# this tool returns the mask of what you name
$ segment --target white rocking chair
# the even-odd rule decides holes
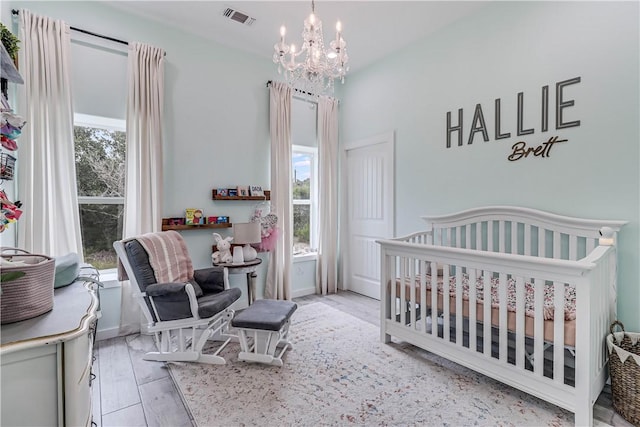
[[[116,252],[132,285],[132,290],[148,323],[148,331],[153,333],[158,351],[150,352],[144,356],[144,360],[163,361],[184,361],[214,364],[226,364],[225,359],[219,354],[229,342],[238,337],[228,334],[229,323],[233,317],[234,311],[228,307],[241,296],[241,291],[236,288],[229,289],[225,282],[222,268],[212,267],[193,271],[193,278],[184,282],[157,283],[150,256],[138,239],[160,234],[151,233],[146,235],[114,242]],[[203,354],[203,348],[208,340],[221,342],[214,354]],[[181,236],[176,231],[169,231],[163,238],[170,237],[187,250]],[[189,252],[182,254],[188,261],[190,266]]]

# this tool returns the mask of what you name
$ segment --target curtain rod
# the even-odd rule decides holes
[[[307,92],[300,89],[295,88],[291,88],[295,91],[309,96],[317,97],[320,95],[316,95],[310,92]],[[266,84],[266,87],[270,87],[272,83],[272,80],[268,80]]]
[[[115,38],[99,34],[78,28],[71,26],[70,29],[79,32],[93,36],[101,38],[122,44],[126,45],[130,44],[126,41],[120,40]],[[12,14],[15,15],[19,15],[19,10],[13,9],[12,10]]]
[[[315,95],[312,93],[301,90],[296,88],[292,88],[294,91],[302,94],[316,98],[319,98],[319,95]],[[295,96],[296,98],[313,104],[318,104],[317,100],[312,100],[304,98],[300,96]],[[266,88],[270,87],[273,82],[272,80],[268,80],[266,84]],[[340,102],[338,99],[338,104],[340,104]],[[334,99],[336,98],[331,97]]]

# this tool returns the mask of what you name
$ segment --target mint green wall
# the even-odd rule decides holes
[[[278,78],[277,69],[272,62],[174,29],[169,26],[128,14],[97,2],[81,1],[2,1],[2,22],[11,23],[10,8],[25,8],[35,13],[62,20],[73,26],[127,41],[141,41],[163,48],[167,53],[165,60],[164,186],[165,192],[163,216],[183,216],[186,207],[201,207],[207,215],[229,215],[234,222],[247,222],[256,203],[247,201],[217,202],[211,201],[211,188],[254,184],[269,188],[269,95],[265,82]],[[126,46],[86,36],[72,31],[72,43],[74,91],[75,108],[81,113],[125,118],[124,96],[121,92],[126,91]],[[212,231],[227,236],[231,229],[182,231],[196,268],[209,266],[212,242]],[[117,319],[119,292],[110,288],[106,302],[111,311],[108,319]],[[263,295],[268,256],[261,253],[263,263],[258,269],[257,290],[258,298]],[[246,297],[245,275],[230,275],[231,285],[241,288]],[[306,291],[308,279],[315,280],[314,272],[303,279],[293,290]],[[86,42],[97,44],[89,47]]]
[[[254,184],[269,188],[269,163],[264,160],[269,157],[268,92],[265,85],[267,80],[276,78],[278,72],[271,62],[174,29],[169,26],[125,13],[97,2],[49,1],[11,1],[11,7],[28,9],[35,13],[63,20],[70,25],[127,41],[141,41],[163,48],[167,53],[165,61],[164,189],[164,216],[184,216],[184,209],[190,207],[202,208],[206,215],[228,215],[235,222],[249,221],[254,202],[212,202],[211,188]],[[209,266],[212,240],[211,230],[183,232],[196,267]],[[103,76],[93,84],[105,91],[113,90]],[[98,104],[113,97],[99,96],[93,93],[89,103]],[[72,31],[72,37],[86,37]],[[117,54],[113,54],[114,60],[121,61]],[[221,234],[227,234],[229,230],[221,230]]]
[[[619,240],[619,317],[630,330],[640,329],[639,218],[639,15],[638,2],[495,2],[468,17],[348,78],[342,90],[342,144],[392,130],[396,131],[396,231],[399,236],[423,228],[420,215],[452,212],[482,205],[502,204],[527,206],[579,217],[628,220]],[[555,82],[581,76],[581,83],[567,87],[565,99],[575,99],[575,106],[565,109],[566,120],[582,120],[579,127],[555,130],[554,108],[550,112],[549,131],[540,132],[541,87],[549,84],[551,103],[555,98]],[[511,145],[521,140],[535,146],[556,135],[569,141],[554,146],[549,158],[527,158],[512,163],[507,160]],[[456,124],[458,107],[464,110],[464,146],[446,148],[446,113],[451,110]],[[478,103],[482,105],[490,139],[487,143],[477,133],[472,145],[466,145],[475,107]],[[517,92],[524,92],[524,128],[535,128],[534,135],[516,136]],[[502,132],[512,132],[512,137],[497,142],[494,137],[494,101],[497,97],[502,99]]]

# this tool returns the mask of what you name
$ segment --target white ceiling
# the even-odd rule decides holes
[[[274,44],[278,41],[280,25],[285,25],[287,29],[287,42],[300,45],[303,21],[311,10],[311,1],[217,1],[103,1],[115,8],[148,18],[218,42],[225,45],[257,54],[268,59],[272,57]],[[347,43],[351,72],[366,66],[397,49],[438,30],[486,5],[486,1],[326,1],[318,0],[315,5],[316,16],[323,21],[326,44],[335,38],[335,23],[340,20],[343,27],[343,37]],[[228,6],[256,19],[252,26],[246,26],[221,15]]]

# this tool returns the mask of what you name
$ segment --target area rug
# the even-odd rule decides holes
[[[221,353],[227,361],[227,365],[210,365],[191,363],[168,363],[175,382],[198,426],[304,426],[381,425],[385,426],[440,425],[460,426],[475,425],[508,426],[573,425],[574,414],[405,343],[382,344],[377,327],[322,303],[300,306],[292,318],[290,336],[295,348],[285,353],[283,368],[238,361],[238,344],[231,344]]]

